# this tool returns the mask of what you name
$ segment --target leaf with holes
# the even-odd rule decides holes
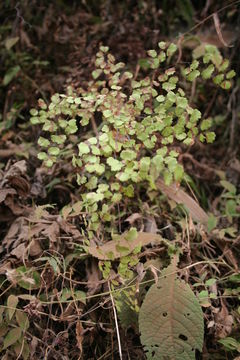
[[[162,276],[157,283],[152,286],[148,292],[139,313],[139,326],[141,334],[141,341],[147,352],[147,359],[158,360],[194,360],[196,348],[201,351],[203,346],[204,326],[202,310],[194,294],[188,284],[178,279],[175,274],[176,266],[172,263],[168,268],[163,271]]]

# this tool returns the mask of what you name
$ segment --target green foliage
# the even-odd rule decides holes
[[[217,217],[212,214],[209,216],[208,223],[208,230],[210,231],[214,230],[222,238],[227,235],[234,238],[237,234],[237,226],[234,226],[234,219],[236,222],[239,217],[238,207],[240,206],[240,195],[237,191],[237,187],[230,182],[226,180],[220,180],[220,184],[223,189],[219,202],[219,216]],[[225,225],[222,229],[217,229],[218,221],[219,223],[219,218],[224,218],[229,222],[229,226]]]
[[[227,337],[225,338],[218,341],[218,342],[222,344],[227,351],[238,351],[236,352],[240,353],[240,341],[238,341],[235,339],[231,337]]]
[[[12,295],[8,295],[6,307],[0,307],[0,329],[1,337],[4,337],[2,350],[5,350],[11,348],[17,356],[21,356],[24,360],[29,358],[30,350],[27,342],[25,339],[25,333],[28,329],[30,325],[27,314],[22,310],[18,309],[17,306],[20,300],[21,300],[21,296]]]
[[[150,69],[154,70],[154,74],[149,70],[149,75],[135,80],[132,73],[125,70],[125,64],[116,62],[114,56],[109,53],[107,47],[101,47],[96,55],[95,69],[86,89],[80,88],[76,90],[69,88],[67,94],[54,94],[48,106],[41,98],[39,102],[39,110],[31,109],[31,121],[33,125],[40,124],[44,133],[37,142],[43,150],[37,156],[48,168],[58,161],[69,162],[70,155],[81,194],[81,210],[86,213],[87,226],[86,232],[89,239],[95,232],[107,227],[103,224],[108,224],[112,234],[117,233],[115,218],[115,210],[118,205],[134,197],[138,189],[147,187],[156,189],[155,183],[159,176],[163,176],[167,185],[174,181],[180,182],[184,175],[183,166],[177,161],[179,152],[175,150],[178,142],[188,146],[193,144],[198,137],[202,141],[212,142],[216,135],[210,131],[211,119],[201,119],[201,112],[190,105],[186,93],[180,85],[200,78],[207,79],[214,76],[224,75],[219,83],[221,87],[228,88],[225,77],[228,65],[215,47],[206,45],[202,53],[197,55],[189,67],[182,69],[168,66],[178,47],[174,44],[168,45],[164,42],[159,42],[159,50],[149,50],[147,61]],[[89,124],[93,125],[94,134],[89,131],[82,138],[81,134],[89,128]],[[231,71],[227,71],[226,79],[230,79],[235,74]],[[101,125],[97,128],[96,117],[101,118]],[[79,143],[72,134],[80,135]],[[65,151],[68,146],[69,152]]]

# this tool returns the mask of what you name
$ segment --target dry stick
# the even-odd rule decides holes
[[[123,359],[122,354],[121,343],[119,331],[118,322],[117,317],[116,310],[113,297],[112,294],[109,280],[108,282],[109,292],[112,304],[114,316],[116,326],[117,338],[118,342],[119,354],[120,360],[122,360]]]
[[[219,18],[217,13],[214,13],[213,15],[213,19],[216,31],[220,41],[225,47],[233,47],[233,45],[228,45],[223,38],[221,30]]]

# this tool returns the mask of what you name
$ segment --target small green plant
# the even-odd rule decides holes
[[[37,156],[48,167],[52,167],[55,163],[71,161],[76,175],[76,180],[81,192],[81,211],[85,213],[85,228],[89,239],[99,232],[106,238],[105,233],[118,234],[116,223],[116,211],[119,205],[135,197],[139,189],[156,188],[155,181],[162,175],[167,185],[174,181],[180,182],[184,175],[183,166],[178,162],[179,148],[176,143],[182,143],[187,146],[193,145],[196,140],[211,142],[216,138],[214,132],[209,131],[212,119],[201,119],[201,111],[190,106],[188,98],[183,88],[188,89],[188,84],[199,78],[206,80],[212,77],[214,83],[227,90],[231,85],[230,79],[235,75],[233,71],[227,71],[228,61],[223,59],[218,50],[212,46],[205,46],[187,68],[177,68],[170,66],[178,47],[174,44],[168,45],[164,42],[159,42],[159,51],[149,49],[147,61],[150,69],[150,76],[146,76],[141,79],[135,79],[133,73],[125,70],[125,63],[116,63],[115,58],[108,52],[108,48],[102,46],[96,56],[95,69],[86,89],[80,88],[76,90],[69,88],[67,94],[56,94],[52,96],[50,105],[39,99],[39,110],[31,109],[31,123],[42,125],[43,135],[39,137],[38,143],[42,150]],[[89,124],[92,124],[93,131],[89,131]]]

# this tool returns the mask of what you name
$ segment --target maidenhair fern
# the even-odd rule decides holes
[[[173,181],[180,182],[184,175],[184,170],[178,160],[180,145],[191,146],[197,140],[211,142],[216,138],[214,132],[209,131],[212,123],[210,118],[202,120],[200,111],[189,104],[188,92],[189,84],[199,78],[205,80],[212,78],[214,83],[225,89],[229,88],[231,84],[230,80],[235,74],[232,70],[228,71],[228,60],[224,60],[215,46],[203,45],[193,52],[193,62],[187,67],[172,66],[177,48],[175,44],[168,45],[164,42],[158,42],[159,50],[148,50],[144,65],[148,70],[148,76],[136,76],[131,72],[126,70],[125,64],[121,62],[117,63],[106,47],[101,47],[96,56],[95,69],[92,73],[92,79],[85,88],[69,89],[66,94],[54,94],[48,106],[41,98],[39,102],[39,109],[31,109],[31,124],[41,124],[42,134],[37,141],[42,151],[37,156],[48,168],[56,164],[72,163],[74,174],[81,198],[77,204],[64,209],[66,214],[84,214],[82,231],[87,241],[95,236],[105,240],[116,239],[120,231],[119,226],[120,206],[134,201],[135,196],[143,189],[156,189],[156,180],[163,177],[167,185]],[[141,245],[134,250],[125,237],[123,246],[119,244],[112,254],[108,251],[100,262],[101,270],[106,278],[110,272],[111,262],[114,258],[114,252],[122,253],[118,271],[122,277],[130,278],[132,273],[129,268],[134,267],[138,261],[137,254],[141,249]],[[139,239],[135,228],[129,231],[129,237],[134,233],[134,239]],[[132,256],[127,255],[133,250]],[[95,256],[100,257],[98,252]]]
[[[183,89],[187,83],[194,81],[200,76],[204,79],[213,78],[213,82],[227,89],[231,84],[229,79],[235,75],[233,71],[227,71],[228,61],[223,59],[216,48],[209,45],[194,52],[194,59],[188,68],[176,68],[170,65],[178,46],[160,41],[158,51],[149,49],[146,61],[151,70],[149,76],[135,78],[131,71],[126,71],[125,63],[116,63],[114,56],[109,53],[107,47],[101,47],[96,56],[95,69],[92,73],[93,80],[89,81],[86,89],[80,88],[75,90],[69,88],[67,94],[56,94],[51,97],[50,105],[39,99],[39,110],[31,109],[31,122],[42,126],[42,134],[39,138],[38,143],[42,150],[37,156],[46,166],[51,167],[55,163],[71,161],[75,171],[77,183],[81,190],[81,210],[87,212],[87,229],[89,238],[100,229],[102,223],[112,223],[115,218],[115,207],[125,199],[134,197],[136,189],[142,186],[155,189],[155,181],[162,175],[167,185],[174,181],[180,182],[184,174],[183,167],[178,161],[179,149],[176,143],[182,143],[190,147],[196,140],[212,142],[216,135],[208,129],[211,127],[211,119],[201,119],[201,111],[190,106],[188,97]],[[94,132],[88,131],[90,123],[93,127]]]

